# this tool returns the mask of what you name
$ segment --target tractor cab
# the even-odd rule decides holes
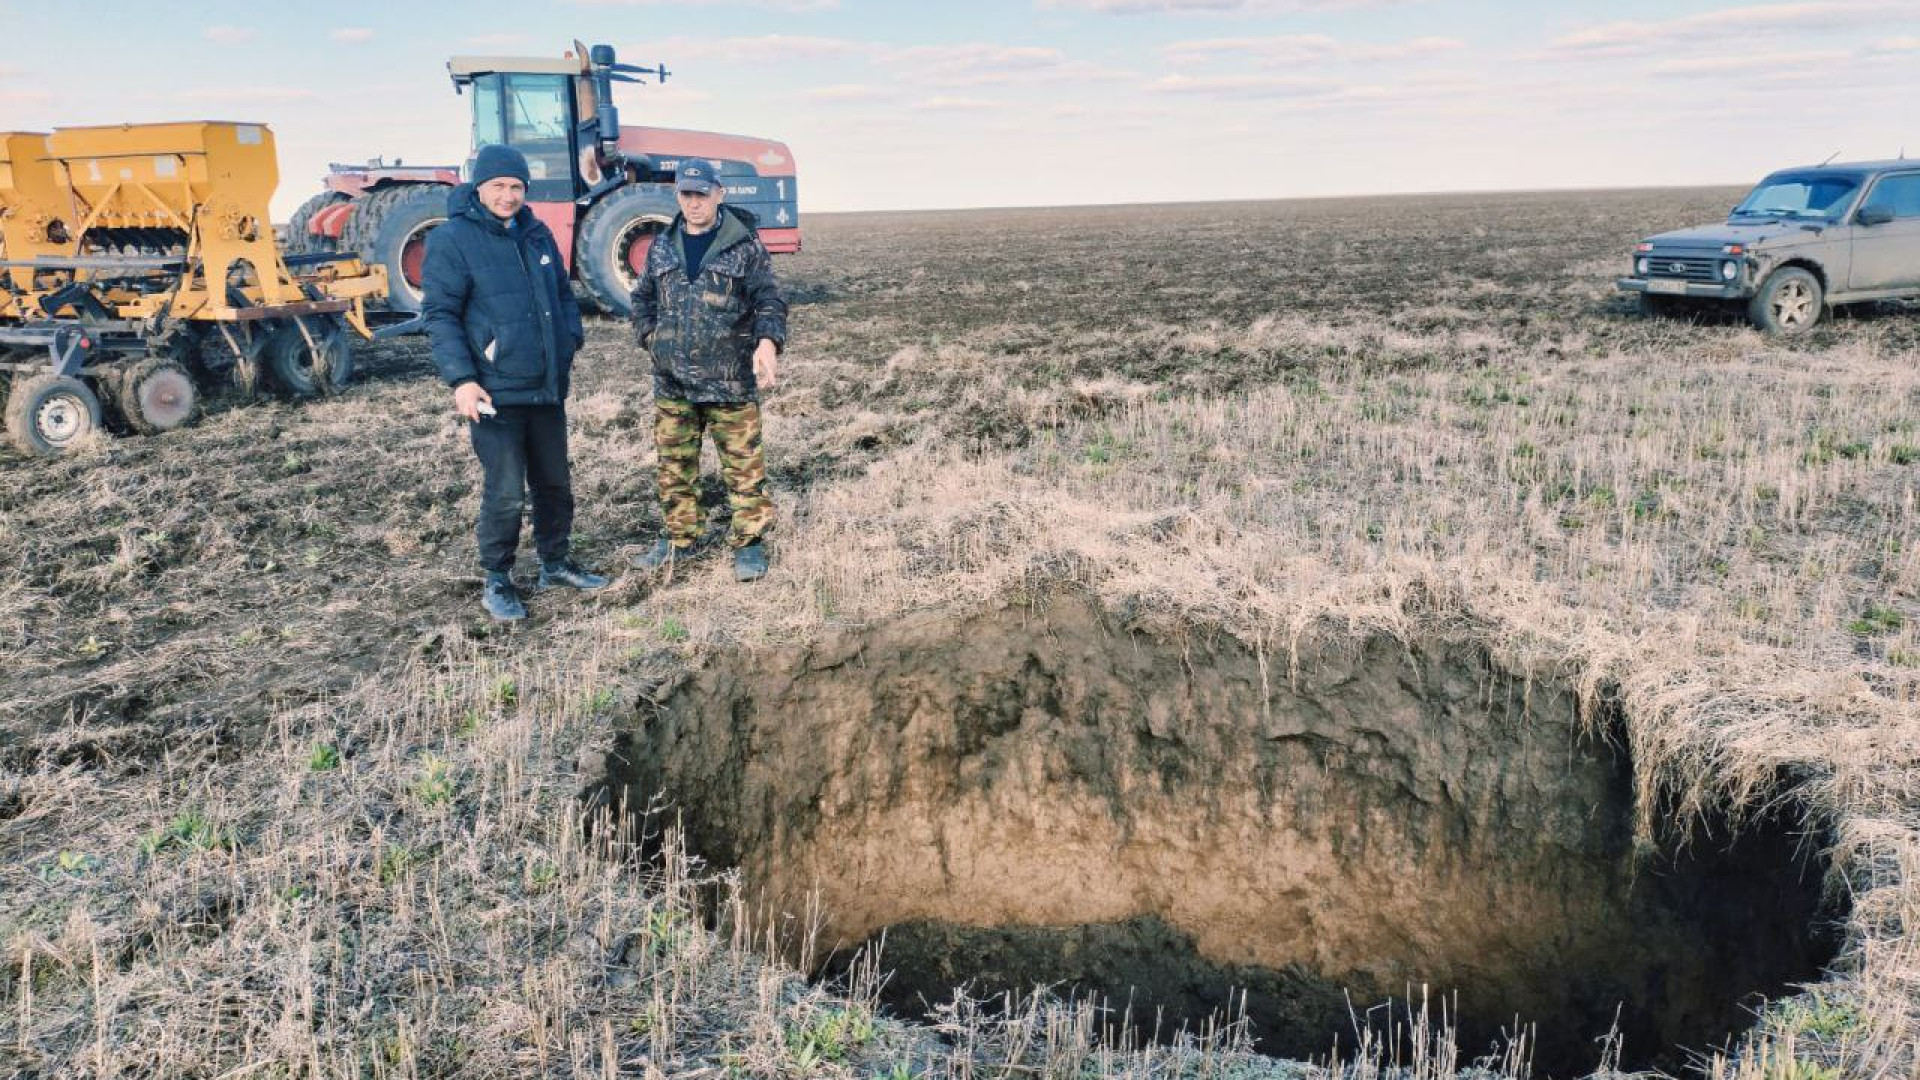
[[[618,117],[611,100],[611,84],[616,81],[639,82],[638,75],[653,75],[663,81],[669,74],[663,65],[651,69],[616,63],[611,46],[596,46],[590,51],[576,41],[574,52],[558,59],[530,57],[453,57],[447,65],[457,93],[471,90],[473,108],[472,147],[502,143],[519,149],[528,159],[531,178],[528,200],[538,202],[569,202],[594,196],[604,184],[607,173],[627,164],[620,150]],[[636,173],[646,170],[646,162],[632,162]]]
[[[561,57],[454,56],[446,65],[456,91],[472,99],[472,148],[501,143],[522,151],[529,163],[528,207],[553,233],[571,276],[585,298],[607,313],[624,316],[653,239],[679,212],[671,185],[682,159],[710,162],[725,186],[727,204],[754,215],[760,239],[771,253],[800,251],[799,207],[793,158],[786,145],[774,140],[711,132],[621,126],[613,100],[613,83],[667,79],[665,65],[647,68],[617,62],[612,46],[574,43],[573,51]],[[429,232],[447,219],[449,187],[459,182],[461,170],[448,166],[400,168],[396,165],[333,166],[322,191],[295,212],[286,229],[289,248],[297,253],[353,250],[388,272],[389,309],[418,313],[424,301],[421,273]]]

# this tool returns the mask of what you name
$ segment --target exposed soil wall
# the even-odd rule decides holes
[[[1500,673],[1480,648],[1453,642],[1324,642],[1301,653],[1291,682],[1285,657],[1264,656],[1221,634],[1163,640],[1123,629],[1086,600],[1064,597],[960,620],[929,613],[799,649],[722,657],[680,685],[624,736],[608,777],[636,806],[661,795],[681,810],[693,850],[742,870],[757,890],[798,912],[809,889],[821,892],[830,943],[850,948],[886,929],[896,1002],[939,999],[959,981],[987,990],[1057,983],[1134,1002],[1135,1015],[1197,1018],[1246,988],[1250,1021],[1270,1053],[1323,1054],[1351,1026],[1347,1011],[1422,986],[1457,999],[1465,1048],[1477,1052],[1517,1018],[1538,1025],[1539,1063],[1554,1072],[1584,1071],[1618,1010],[1629,1062],[1674,1061],[1673,1047],[1710,1044],[1748,1022],[1749,995],[1815,977],[1832,952],[1818,871],[1777,828],[1698,840],[1679,855],[1634,843],[1630,763],[1622,750],[1581,722],[1567,689]]]

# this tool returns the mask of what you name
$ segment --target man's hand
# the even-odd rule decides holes
[[[758,342],[753,355],[753,367],[757,384],[762,388],[771,388],[776,385],[778,370],[778,351],[773,339],[763,338]]]
[[[457,413],[473,423],[480,420],[479,404],[484,401],[491,407],[491,398],[487,391],[476,382],[465,382],[454,389],[454,408]]]

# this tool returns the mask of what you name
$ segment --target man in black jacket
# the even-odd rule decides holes
[[[686,555],[703,531],[696,488],[702,435],[713,438],[732,513],[729,534],[736,579],[750,582],[766,575],[769,563],[762,539],[774,520],[773,504],[767,496],[758,390],[773,386],[786,337],[786,307],[751,213],[723,206],[724,191],[709,161],[681,160],[675,177],[680,216],[651,246],[644,271],[631,297],[636,339],[652,356],[658,487],[666,532],[635,564],[654,570]]]
[[[424,315],[438,372],[453,392],[455,411],[470,422],[471,441],[484,475],[476,535],[486,580],[482,606],[497,620],[522,620],[528,614],[511,578],[527,491],[532,493],[534,538],[542,567],[537,583],[543,588],[557,585],[589,590],[605,587],[608,579],[582,570],[568,554],[574,507],[567,449],[565,407],[573,356],[584,340],[580,312],[552,233],[525,204],[529,171],[525,156],[511,147],[489,144],[478,151],[470,182],[456,187],[449,198],[449,220],[429,234],[423,273]]]

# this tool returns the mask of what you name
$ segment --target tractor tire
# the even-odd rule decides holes
[[[635,186],[618,189],[593,206],[582,218],[576,242],[575,277],[589,301],[606,314],[624,319],[631,314],[631,294],[645,265],[647,254],[655,237],[669,226],[679,210],[671,194],[662,186]]]
[[[442,184],[408,183],[381,189],[363,198],[350,217],[341,237],[344,248],[357,252],[366,264],[384,267],[389,281],[388,308],[396,312],[417,313],[422,309],[421,272],[424,264],[426,235],[448,218],[447,199],[452,189]]]
[[[308,317],[306,325],[314,340],[316,348],[310,348],[295,319],[286,320],[271,333],[264,346],[262,360],[276,387],[287,397],[301,399],[332,395],[345,387],[352,376],[353,357],[346,329],[338,320]]]
[[[10,437],[21,450],[37,456],[51,456],[68,451],[102,426],[101,402],[81,379],[45,373],[13,381],[5,406],[5,425]]]
[[[1764,333],[1779,336],[1794,336],[1808,332],[1818,324],[1824,314],[1824,293],[1819,279],[1806,269],[1790,266],[1776,271],[1764,281],[1748,305],[1748,316],[1753,325]]]
[[[332,237],[315,235],[307,231],[313,217],[320,211],[347,201],[349,197],[342,192],[324,191],[304,202],[288,220],[283,248],[285,254],[294,255],[329,253],[339,250],[338,240]]]
[[[161,356],[151,356],[130,367],[121,383],[117,403],[129,427],[142,434],[152,435],[180,427],[192,419],[198,400],[198,392],[193,378],[182,364]]]

